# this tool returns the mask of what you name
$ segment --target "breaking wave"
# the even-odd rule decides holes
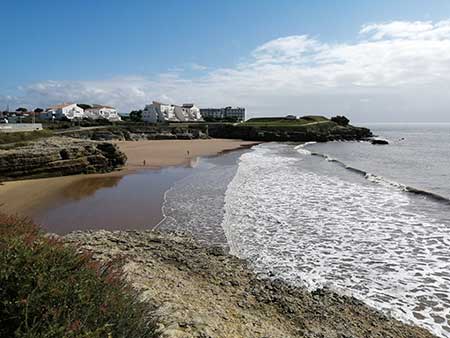
[[[349,293],[376,308],[389,313],[399,319],[422,326],[443,337],[450,337],[450,272],[448,268],[450,263],[450,227],[435,220],[429,215],[418,212],[411,208],[409,195],[389,184],[372,184],[344,179],[306,169],[304,152],[297,153],[301,146],[293,151],[292,145],[280,144],[264,144],[241,156],[238,171],[228,186],[225,196],[225,212],[222,224],[231,253],[249,260],[257,272],[312,289],[326,286],[342,293]]]
[[[382,176],[373,174],[357,168],[350,166],[343,162],[326,154],[316,152],[312,152],[304,148],[309,144],[313,143],[306,143],[296,147],[297,152],[303,155],[310,155],[320,157],[324,159],[329,162],[333,162],[342,167],[354,173],[358,174],[362,176],[366,179],[374,183],[394,187],[403,191],[428,198],[438,202],[450,205],[450,199],[435,193],[406,185],[393,181],[389,180]]]

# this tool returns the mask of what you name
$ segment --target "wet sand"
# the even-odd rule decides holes
[[[195,163],[199,156],[211,156],[230,150],[250,146],[256,143],[237,140],[227,140],[214,139],[210,140],[175,140],[153,141],[125,141],[116,143],[128,158],[127,166],[123,170],[105,174],[81,175],[9,182],[0,185],[0,211],[32,217],[37,222],[45,224],[48,217],[60,224],[56,230],[52,225],[47,230],[62,233],[73,230],[73,225],[79,223],[81,228],[90,228],[89,222],[93,222],[96,228],[109,228],[124,229],[134,223],[139,229],[156,224],[161,218],[161,206],[165,192],[177,178],[183,177]],[[95,215],[89,215],[89,210],[95,210]]]

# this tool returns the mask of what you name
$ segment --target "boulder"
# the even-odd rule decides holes
[[[371,144],[376,145],[386,145],[390,143],[386,140],[380,139],[373,139],[372,141],[371,139]]]

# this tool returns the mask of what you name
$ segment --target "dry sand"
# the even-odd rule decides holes
[[[119,141],[114,143],[128,156],[127,165],[127,169],[135,169],[144,167],[144,159],[145,161],[145,166],[154,167],[170,166],[175,165],[189,164],[195,157],[215,155],[225,151],[246,147],[257,144],[256,142],[252,142],[239,140],[221,139],[208,139],[206,140],[165,140],[143,141]]]
[[[249,146],[257,144],[253,142],[248,142],[239,140],[219,139],[210,139],[206,140],[165,140],[143,141],[123,141],[115,142],[128,157],[127,166],[120,171],[105,174],[81,175],[17,181],[4,183],[0,187],[0,211],[12,214],[17,214],[32,216],[40,209],[58,205],[66,200],[67,196],[80,195],[79,199],[83,197],[87,186],[97,189],[112,184],[108,181],[118,179],[134,171],[178,165],[188,165],[200,156],[209,156],[218,154],[222,152]],[[93,184],[93,178],[104,178],[98,180]],[[79,187],[85,187],[80,191]],[[143,165],[144,159],[147,164]]]

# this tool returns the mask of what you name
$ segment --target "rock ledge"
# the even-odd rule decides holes
[[[348,338],[365,337],[391,338],[434,337],[424,329],[404,324],[368,307],[354,298],[338,295],[328,290],[319,290],[312,293],[302,288],[292,287],[282,282],[258,278],[248,266],[246,262],[227,254],[220,248],[202,246],[188,236],[181,234],[167,234],[151,231],[99,231],[95,232],[75,232],[65,236],[65,240],[93,253],[95,259],[108,260],[117,256],[123,256],[125,260],[124,270],[127,277],[149,303],[156,305],[155,316],[161,337],[215,337],[268,337]]]

